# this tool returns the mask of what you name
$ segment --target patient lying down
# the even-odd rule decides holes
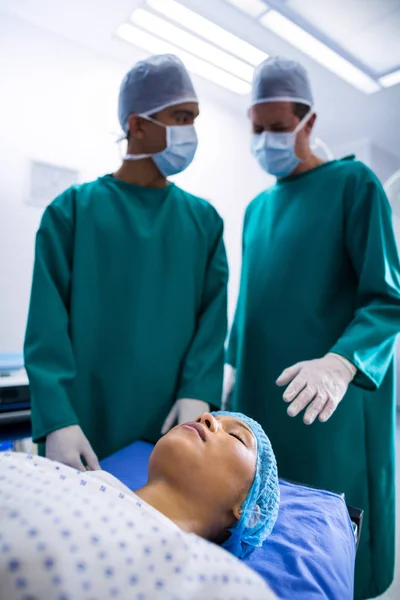
[[[246,556],[268,536],[276,520],[279,501],[279,489],[275,459],[268,440],[258,424],[239,413],[204,413],[196,422],[175,427],[157,443],[150,458],[148,483],[134,494],[118,480],[104,471],[82,473],[44,458],[12,453],[0,453],[0,600],[95,600],[110,598],[149,600],[163,598],[172,600],[211,599],[217,598],[270,600],[274,597],[261,578],[237,559]]]

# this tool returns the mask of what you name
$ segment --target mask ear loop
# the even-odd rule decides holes
[[[167,129],[168,126],[147,115],[143,114],[139,114],[138,116],[148,121]]]
[[[117,137],[116,142],[118,145],[119,153],[121,160],[130,160],[132,161],[137,160],[141,160],[147,158],[152,158],[155,154],[137,154],[139,155],[128,154],[127,152],[123,153],[121,149],[121,142],[127,140],[127,134],[123,133]],[[143,114],[139,114],[138,116],[146,120],[155,124],[163,127],[168,130],[167,126],[160,122],[147,115]]]
[[[298,132],[304,128],[304,127],[314,114],[313,107],[312,108],[311,106],[309,111],[297,125],[293,131],[293,133],[297,134]]]
[[[151,154],[138,154],[136,155],[130,154],[126,152],[124,153],[121,148],[121,143],[128,140],[127,134],[122,134],[117,138],[116,142],[118,145],[119,154],[122,161],[128,160],[132,161],[145,159],[147,158],[151,158],[155,155]]]
[[[168,126],[145,114],[139,114],[138,116],[150,122],[162,127],[166,130],[166,145],[164,149],[154,154],[142,155],[140,155],[140,158],[150,158],[156,155],[157,154],[161,154],[169,146],[170,142],[170,132],[171,126]],[[126,155],[127,159],[130,160],[134,160],[134,155]]]

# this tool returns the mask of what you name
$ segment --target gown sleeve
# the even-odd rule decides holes
[[[177,398],[191,398],[205,401],[215,408],[221,407],[224,357],[224,346],[227,329],[227,291],[228,267],[226,253],[223,238],[223,220],[218,216],[217,224],[214,228],[212,236],[213,241],[203,288],[201,307],[197,319],[197,327],[184,361],[180,379]]]
[[[392,360],[396,338],[400,330],[400,268],[396,242],[393,229],[390,206],[380,182],[366,166],[360,166],[360,171],[348,189],[345,201],[345,226],[346,244],[358,281],[356,305],[354,317],[331,351],[345,357],[357,367],[358,371],[353,383],[366,389],[375,390],[380,386]]]
[[[75,376],[75,363],[69,331],[69,312],[68,308],[70,291],[73,248],[73,200],[71,191],[67,191],[45,210],[36,238],[35,259],[30,304],[24,349],[25,365],[29,377],[32,409],[32,428],[34,441],[41,442],[51,432],[67,426],[78,424],[78,420],[70,402],[71,385]]]
[[[245,248],[245,233],[249,215],[250,215],[252,205],[250,204],[247,209],[244,217],[242,237],[242,256],[241,279],[239,293],[234,318],[229,336],[229,340],[225,358],[225,362],[235,369],[237,368],[237,357],[238,333],[239,323],[243,322],[242,317],[242,307],[243,301],[242,301],[245,285],[242,281],[243,277]]]

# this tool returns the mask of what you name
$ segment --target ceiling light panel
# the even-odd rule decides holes
[[[253,67],[245,63],[188,32],[143,9],[138,9],[131,15],[131,21],[136,25],[157,36],[162,38],[207,61],[214,65],[223,69],[248,82],[252,82],[253,72]]]
[[[380,78],[379,80],[380,84],[384,87],[390,87],[395,85],[400,84],[400,70],[391,73]]]
[[[119,26],[117,32],[117,36],[121,39],[154,54],[172,53],[179,57],[184,63],[187,69],[192,72],[230,90],[239,94],[246,94],[250,92],[250,84],[203,60],[170,43],[155,36],[135,26],[126,23]]]
[[[209,41],[215,45],[230,53],[253,66],[257,66],[268,57],[268,55],[252,45],[198,14],[182,5],[175,0],[146,0],[148,6],[157,12],[176,22],[181,26]]]
[[[346,81],[350,84],[367,94],[373,93],[379,90],[380,86],[377,82],[334,51],[291,21],[276,11],[271,10],[261,17],[259,21],[264,26],[285,40]]]

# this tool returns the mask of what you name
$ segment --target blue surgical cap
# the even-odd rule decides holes
[[[171,54],[152,56],[146,60],[140,61],[127,73],[122,82],[119,95],[118,115],[120,124],[124,132],[128,133],[128,120],[131,114],[152,115],[170,106],[188,102],[198,102],[197,97],[190,77],[182,61],[177,57]]]
[[[280,57],[270,57],[259,65],[254,72],[252,87],[252,99],[251,106],[258,104],[269,102],[284,101],[295,102],[307,105],[311,107],[314,103],[309,79],[306,70],[298,62]]]
[[[247,497],[242,506],[242,513],[241,517],[230,530],[230,538],[221,546],[240,559],[249,555],[251,551],[260,546],[272,531],[278,516],[280,493],[276,459],[270,441],[262,428],[257,422],[241,413],[220,411],[211,414],[215,416],[227,416],[236,418],[247,424],[253,432],[257,442],[257,456],[255,477]]]

